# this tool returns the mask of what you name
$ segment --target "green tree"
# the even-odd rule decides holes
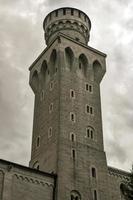
[[[130,180],[126,183],[122,183],[121,185],[121,189],[122,193],[126,200],[133,200],[133,164],[132,167],[131,173],[129,179]]]

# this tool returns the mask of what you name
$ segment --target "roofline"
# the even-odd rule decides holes
[[[91,29],[91,21],[87,14],[81,10],[78,9],[73,7],[62,7],[58,8],[48,13],[44,19],[43,24],[45,23],[47,17],[54,12],[58,10],[65,9],[72,9],[82,12],[87,18],[89,22],[90,26],[90,31]]]
[[[54,178],[54,179],[58,176],[56,174],[52,174],[45,172],[32,168],[26,166],[20,165],[20,164],[5,160],[1,159],[0,158],[0,163],[8,165],[11,165],[16,167],[25,169],[26,170],[30,170],[30,171],[35,173],[38,174],[44,175],[48,177]]]
[[[29,69],[30,71],[33,67],[35,63],[36,65],[36,63],[47,50],[59,37],[63,37],[68,39],[69,40],[70,40],[75,43],[79,44],[85,48],[92,50],[92,51],[101,55],[105,57],[106,57],[108,56],[104,53],[96,49],[82,43],[78,41],[77,41],[70,37],[65,35],[66,34],[64,34],[60,32],[58,34],[54,39],[49,45],[49,46],[46,47],[42,52],[30,66]]]
[[[118,173],[121,173],[119,174],[130,176],[131,173],[124,170],[120,169],[114,167],[108,166],[108,170]]]

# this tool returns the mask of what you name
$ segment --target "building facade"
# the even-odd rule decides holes
[[[2,200],[15,200],[19,199],[32,200],[36,199],[40,200],[44,199],[53,200],[80,200],[84,199],[93,200],[117,200],[122,199],[120,188],[120,184],[124,181],[128,181],[129,173],[113,168],[107,166],[106,155],[104,151],[101,110],[100,83],[106,71],[106,54],[87,45],[90,37],[91,22],[88,16],[83,12],[77,9],[68,7],[58,9],[53,11],[46,16],[43,25],[45,33],[45,38],[47,46],[45,50],[39,56],[30,67],[30,85],[35,95],[34,115],[31,158],[29,168],[5,161],[0,160],[1,183],[0,188]]]

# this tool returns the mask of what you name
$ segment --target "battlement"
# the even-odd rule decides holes
[[[45,36],[46,44],[49,45],[53,40],[59,32],[61,32],[74,39],[77,41],[79,41],[82,43],[87,44],[89,40],[90,35],[91,23],[90,19],[89,18],[85,13],[79,10],[74,8],[64,7],[65,8],[60,8],[55,10],[48,14],[44,20],[43,27],[45,32]]]

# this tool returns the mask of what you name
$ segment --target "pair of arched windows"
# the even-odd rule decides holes
[[[86,76],[87,69],[88,65],[88,61],[87,57],[83,54],[81,54],[78,59],[78,61],[79,65],[77,69],[79,75],[80,74]],[[66,60],[64,61],[66,61],[66,65],[69,70],[72,70],[74,62],[74,54],[71,48],[70,47],[66,47],[68,48],[65,48],[65,56]]]
[[[86,128],[86,137],[91,139],[94,140],[95,138],[95,131],[93,127],[89,126]]]
[[[81,200],[81,196],[79,192],[77,190],[73,190],[72,192],[71,190],[70,199],[73,200]]]

